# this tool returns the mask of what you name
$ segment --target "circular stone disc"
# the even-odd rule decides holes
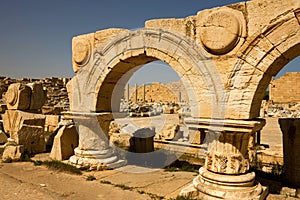
[[[74,46],[73,51],[73,57],[74,61],[78,64],[82,64],[87,60],[90,53],[90,49],[89,45],[86,42],[81,41],[77,42]]]
[[[6,93],[6,99],[7,103],[9,103],[11,105],[15,105],[16,101],[17,103],[18,93],[18,89],[16,85],[13,85],[9,87],[7,92]]]
[[[238,41],[241,33],[241,29],[239,20],[231,13],[224,11],[215,12],[208,16],[201,30],[200,35],[201,41],[202,43],[208,51],[214,54],[224,54],[230,51],[234,48]]]

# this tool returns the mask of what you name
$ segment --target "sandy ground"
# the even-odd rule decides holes
[[[112,170],[93,172],[86,172],[82,175],[72,175],[60,172],[54,172],[42,166],[35,166],[31,163],[27,162],[17,163],[2,163],[0,166],[0,200],[30,200],[35,199],[44,200],[68,199],[72,200],[115,199],[126,199],[130,200],[133,199],[142,200],[151,199],[151,196],[162,197],[168,199],[177,195],[181,188],[191,182],[196,173],[186,172],[166,172],[162,169],[158,169],[154,171],[150,171],[146,168],[131,166],[126,166],[116,170]],[[119,184],[132,188],[129,190],[125,190],[114,185]],[[97,179],[93,181],[85,180],[89,174],[93,176]],[[103,184],[104,181],[110,184]]]
[[[162,169],[152,171],[146,168],[129,165],[116,170],[112,170],[92,172],[83,172],[83,175],[72,175],[60,172],[55,172],[48,169],[43,166],[35,166],[29,162],[19,162],[15,163],[0,163],[0,200],[30,200],[35,199],[44,200],[57,200],[61,199],[80,200],[107,199],[116,200],[123,199],[127,200],[136,199],[138,200],[155,199],[155,197],[164,197],[164,199],[175,198],[181,189],[192,181],[196,174],[193,172],[167,172]],[[277,119],[269,118],[266,126],[263,130],[261,136],[262,143],[269,144],[271,148],[277,147],[281,145],[281,133],[277,126]],[[270,194],[266,200],[296,199],[286,194]],[[118,184],[124,185],[132,188],[129,190],[114,186]],[[97,178],[93,181],[87,181],[86,179],[89,174]],[[103,181],[107,182],[108,184],[104,184]]]

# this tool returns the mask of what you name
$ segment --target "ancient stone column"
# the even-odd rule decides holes
[[[138,103],[138,86],[139,85],[135,84],[135,103]]]
[[[109,145],[109,136],[108,138],[109,125],[113,118],[112,113],[87,113],[69,112],[65,114],[65,119],[73,119],[77,128],[78,133],[79,137],[79,142],[78,147],[76,147],[74,151],[75,155],[71,156],[69,160],[71,164],[75,165],[79,168],[84,168],[95,169],[99,170],[105,168],[114,168],[119,167],[127,163],[126,161],[121,159],[115,154],[113,150]]]
[[[127,84],[127,88],[126,92],[128,93],[126,93],[127,97],[126,95],[127,104],[130,100],[130,89],[129,84]]]
[[[248,147],[250,136],[261,129],[264,125],[266,121],[254,121],[232,120],[220,120],[204,119],[186,118],[185,122],[189,128],[195,128],[206,132],[205,142],[208,146],[208,152],[206,158],[205,165],[199,169],[199,175],[194,179],[192,184],[181,191],[181,195],[191,195],[196,198],[205,199],[265,199],[266,193],[261,185],[255,181],[255,173],[249,171],[249,165]]]
[[[143,103],[147,102],[146,101],[146,91],[145,84],[143,84]]]

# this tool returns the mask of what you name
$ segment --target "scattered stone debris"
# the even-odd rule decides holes
[[[61,114],[61,112],[69,110],[69,105],[68,94],[66,89],[66,85],[70,78],[57,78],[53,77],[49,78],[37,79],[26,78],[20,79],[13,79],[5,77],[0,77],[0,113],[4,113],[7,108],[6,107],[7,100],[14,102],[14,98],[12,96],[8,96],[8,99],[5,96],[7,92],[10,85],[19,83],[13,87],[21,87],[24,89],[20,91],[22,96],[22,103],[24,103],[24,106],[27,107],[30,100],[28,98],[30,92],[29,91],[28,86],[32,93],[31,97],[35,99],[34,102],[38,104],[44,104],[41,108],[43,114]],[[34,105],[29,109],[34,109],[40,105]],[[44,94],[38,91],[44,90]],[[23,109],[21,107],[17,109]],[[28,108],[24,108],[25,111]]]
[[[17,80],[0,77],[1,101],[0,112],[1,110],[0,136],[1,144],[5,143],[2,159],[6,159],[9,157],[14,160],[19,160],[24,152],[31,154],[41,153],[47,151],[46,146],[48,145],[52,146],[52,143],[50,135],[57,130],[60,119],[60,115],[46,115],[42,114],[44,104],[48,101],[53,101],[53,98],[68,98],[65,94],[60,93],[56,96],[54,92],[58,89],[64,91],[64,89],[67,79],[57,79],[55,78],[38,80],[28,79]],[[45,91],[53,89],[49,94]],[[54,89],[50,87],[54,85]],[[62,110],[66,109],[66,105]]]
[[[300,103],[273,103],[272,101],[268,101],[264,100],[265,101],[262,101],[260,117],[267,117],[286,118],[299,118],[300,116]]]

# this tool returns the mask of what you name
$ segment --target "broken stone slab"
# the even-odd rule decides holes
[[[24,125],[28,125],[39,126],[44,127],[45,123],[45,116],[41,114],[30,113],[18,110],[8,110],[5,112],[6,113],[1,115],[3,120],[3,127],[5,132],[9,134],[13,133],[11,132],[16,132]]]
[[[78,139],[79,139],[77,131],[75,125],[71,125],[67,126],[63,126],[59,129],[57,134],[54,138],[53,146],[49,157],[55,160],[64,160],[68,159],[74,154],[74,150],[78,145]]]
[[[24,152],[24,146],[22,145],[8,145],[6,146],[5,146],[2,157],[3,162],[4,161],[8,159],[11,159],[15,161],[21,160],[22,156]]]
[[[9,86],[7,91],[5,95],[7,106],[8,109],[19,110],[27,110],[30,108],[31,94],[31,88],[28,86],[24,84],[20,83],[14,83]]]

